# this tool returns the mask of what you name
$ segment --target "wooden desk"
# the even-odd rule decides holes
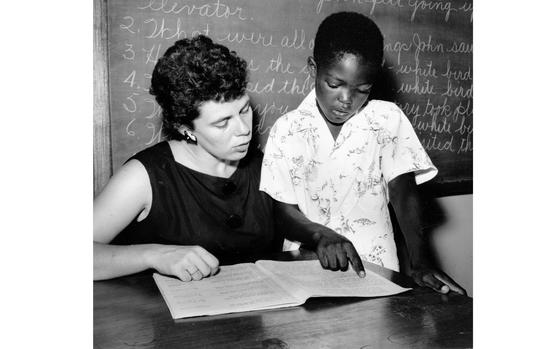
[[[94,348],[129,348],[133,347],[150,348],[307,348],[427,348],[472,347],[472,299],[458,294],[441,295],[427,288],[417,288],[395,296],[376,298],[311,298],[302,306],[282,309],[173,320],[150,272],[146,272],[111,280],[94,282]],[[368,268],[404,287],[415,287],[411,280],[403,275],[369,263]],[[313,253],[285,252],[267,258],[279,260],[314,259]]]

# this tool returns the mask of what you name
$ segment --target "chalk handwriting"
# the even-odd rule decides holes
[[[434,103],[429,97],[425,103],[423,113],[422,111],[422,116],[432,116],[432,115],[445,117],[450,118],[456,122],[459,116],[472,116],[472,111],[470,101],[464,106],[461,101],[454,109],[448,102],[448,97],[444,98],[442,103]]]
[[[298,72],[300,74],[308,74],[310,73],[309,68],[307,65],[308,64],[304,64]]]
[[[256,94],[270,93],[274,91],[275,78],[272,78],[272,79],[265,83],[262,82],[257,80],[256,82],[248,82],[246,89],[248,93],[249,92]]]
[[[144,36],[144,37],[149,39],[160,38],[168,40],[173,39],[178,40],[182,34],[186,38],[186,32],[181,29],[181,22],[180,18],[176,20],[175,33],[171,27],[166,27],[166,19],[164,18],[161,19],[161,22],[153,18],[149,18],[143,22],[148,25],[153,25],[152,29],[151,34]]]
[[[260,33],[251,32],[249,33],[241,32],[237,32],[233,33],[229,32],[217,37],[217,41],[223,42],[225,41],[229,43],[239,43],[248,42],[254,45],[257,45],[265,47],[274,46],[272,42],[274,36]]]
[[[303,21],[309,19],[319,23],[321,18],[336,10],[355,10],[373,17],[388,14],[387,10],[398,11],[399,20],[416,24],[404,24],[403,31],[385,30],[385,68],[390,70],[391,87],[396,102],[410,120],[427,152],[450,152],[467,156],[473,149],[473,98],[472,39],[468,30],[454,35],[457,29],[467,25],[469,16],[472,23],[472,2],[467,0],[317,0],[310,2],[308,11],[326,14],[314,17],[303,17],[277,31],[268,28],[281,28],[272,23],[270,27],[261,27],[260,21],[275,20],[275,16],[253,20],[248,3],[222,0],[137,0],[134,11],[115,13],[112,22],[110,57],[123,66],[110,77],[112,84],[117,84],[115,99],[117,108],[114,112],[119,121],[120,132],[126,137],[135,137],[137,145],[151,145],[162,140],[161,108],[149,94],[152,69],[167,47],[177,40],[201,34],[211,37],[215,41],[234,49],[246,60],[250,79],[246,89],[254,104],[255,122],[255,134],[263,142],[277,118],[295,108],[314,86],[314,80],[309,73],[305,58],[312,53],[314,45],[313,30],[317,27]],[[457,24],[443,24],[460,18]]]
[[[314,86],[314,81],[308,73],[306,78],[302,81],[295,77],[288,79],[283,79],[283,81],[274,77],[264,81],[258,80],[248,83],[246,88],[247,92],[253,93],[257,95],[273,93],[288,95],[297,95],[306,96],[308,93]]]
[[[162,124],[160,124],[158,128],[154,123],[150,122],[146,122],[146,128],[152,131],[151,137],[150,138],[145,144],[145,145],[149,145],[157,143],[161,141],[162,129]]]
[[[434,150],[443,151],[455,152],[453,145],[454,138],[453,134],[450,138],[446,138],[442,140],[440,135],[434,134],[431,138],[425,137],[421,137],[421,142],[424,148],[428,151]]]
[[[131,44],[125,43],[125,44],[127,47],[124,54],[122,55],[123,57],[124,58],[128,60],[134,60],[135,56],[135,52],[133,49],[133,45]]]
[[[155,65],[161,53],[161,44],[157,44],[156,46],[155,44],[148,50],[144,48],[142,49],[146,55],[145,65],[146,64],[151,64]]]
[[[451,47],[446,49],[447,52],[458,53],[472,54],[473,50],[473,46],[472,43],[467,43],[462,41],[458,42],[457,41],[453,41],[453,43]]]
[[[136,85],[134,85],[136,73],[136,70],[133,70],[127,77],[124,81],[123,79],[123,83],[127,84],[128,83],[130,87],[131,88],[132,88]]]
[[[371,2],[371,6],[369,14],[372,15],[374,14],[375,8],[378,4],[381,5],[383,5],[395,7],[403,7],[401,0],[372,0]]]
[[[420,83],[419,75],[414,75],[414,82],[411,84],[403,81],[397,91],[397,93],[409,93],[419,95],[423,95],[427,94],[431,95],[435,95],[434,86],[429,79],[425,78],[423,82],[424,83]]]
[[[134,123],[136,119],[134,118],[132,118],[128,123],[126,127],[125,131],[128,136],[134,136],[137,134],[131,128],[133,123]]]
[[[468,100],[463,100],[459,101],[459,103],[455,108],[453,112],[454,121],[456,121],[459,116],[464,117],[468,117],[472,118],[473,113],[472,108],[472,99],[466,99]]]
[[[299,82],[295,77],[291,79],[285,80],[283,86],[276,92],[280,94],[297,95],[306,96],[313,87],[313,82],[310,75],[307,75],[303,82]]]
[[[403,7],[401,0],[318,0],[316,7],[316,12],[317,14],[321,13],[324,3],[335,2],[337,3],[342,2],[346,3],[351,2],[352,4],[356,4],[360,5],[365,4],[369,4],[370,7],[369,14],[373,15],[377,5],[384,5],[396,7]]]
[[[471,67],[469,64],[467,71],[459,70],[455,70],[451,68],[451,62],[448,58],[446,68],[446,72],[440,76],[450,79],[464,81],[468,80],[472,80]]]
[[[448,118],[440,118],[435,114],[433,114],[430,120],[426,121],[419,118],[414,118],[413,125],[417,130],[422,131],[427,131],[439,133],[451,133],[451,124]]]
[[[191,37],[194,37],[200,35],[210,36],[209,28],[209,24],[207,22],[204,29],[200,31],[201,30],[195,30],[191,33]]]
[[[464,115],[461,120],[460,124],[456,130],[455,128],[455,132],[460,133],[458,134],[465,135],[465,134],[469,135],[473,133],[473,128],[472,124],[467,124],[467,117]]]
[[[453,112],[449,103],[448,105],[448,98],[444,98],[443,103],[439,104],[433,103],[429,97],[426,102],[425,107],[423,112],[423,116],[428,116],[437,117],[441,116],[446,118],[453,117]]]
[[[473,20],[473,7],[472,3],[466,2],[460,7],[459,6],[459,11],[468,12],[470,12],[470,22],[474,21]]]
[[[402,51],[407,52],[411,51],[412,43],[404,43],[400,41],[396,41],[392,43],[386,43],[384,46],[384,51],[387,52],[396,52],[397,54],[397,64],[401,64],[401,55]]]
[[[472,3],[465,2],[463,5],[457,8],[453,6],[453,1],[427,0],[409,0],[406,4],[411,10],[410,22],[413,22],[416,18],[418,11],[442,12],[445,22],[447,22],[453,12],[461,11],[462,12],[471,12],[470,19],[472,23]],[[405,0],[330,0],[317,0],[317,3],[315,7],[315,13],[320,14],[323,10],[323,6],[327,3],[335,2],[336,3],[351,3],[357,5],[367,4],[369,7],[369,14],[370,16],[374,15],[376,7],[379,5],[389,6],[397,8],[402,8],[406,5],[402,4]]]
[[[433,66],[432,60],[430,60],[424,64],[424,67],[420,67],[420,60],[415,59],[415,63],[414,67],[411,65],[405,64],[399,65],[395,72],[395,73],[400,74],[413,74],[424,77],[429,78],[437,78],[438,76],[436,69]]]
[[[284,63],[283,60],[282,54],[279,52],[276,58],[271,59],[267,68],[265,72],[279,72],[285,74],[293,74],[294,72],[293,67],[292,69],[291,63]]]
[[[130,103],[122,103],[123,107],[127,112],[131,113],[135,113],[137,109],[137,106],[135,101],[133,97],[139,95],[139,93],[134,92],[125,99]]]
[[[195,36],[201,34],[209,36],[209,26],[207,23],[204,30],[195,30],[189,33],[183,29],[183,23],[180,18],[176,19],[170,26],[166,25],[166,19],[162,17],[160,21],[154,18],[149,18],[143,21],[148,29],[149,34],[144,36],[147,39],[155,39],[159,38],[167,40],[177,41],[183,38]],[[172,19],[168,19],[168,22],[172,21]]]
[[[144,73],[144,77],[146,81],[147,79],[148,86],[149,86],[151,82],[152,74],[146,73]],[[144,92],[149,92],[149,88],[147,88],[143,87]]]
[[[134,18],[130,16],[126,16],[122,18],[129,23],[127,24],[122,24],[119,26],[120,28],[121,29],[129,32],[133,34],[135,34],[134,30],[132,29],[131,29],[134,24]]]
[[[413,121],[412,120],[413,126],[415,122],[414,120],[421,116],[419,112],[421,105],[417,103],[411,103],[409,102],[401,103],[398,102],[396,103],[403,112],[407,117],[412,119]]]
[[[248,63],[247,68],[250,71],[259,71],[260,67],[260,65],[256,65],[254,62],[254,59],[250,59]]]
[[[408,3],[413,9],[410,19],[411,22],[415,20],[416,14],[419,9],[421,10],[440,11],[445,14],[444,20],[447,22],[452,11],[457,11],[457,9],[452,7],[451,1],[439,1],[413,0],[409,0]]]
[[[281,47],[287,48],[298,49],[305,49],[309,48],[305,46],[305,37],[306,39],[305,31],[302,29],[295,29],[294,31],[294,35],[292,36],[284,35],[281,40]]]
[[[151,0],[147,1],[146,0],[144,5],[138,6],[138,9],[143,10],[149,10],[157,12],[187,15],[190,16],[194,14],[203,17],[211,17],[228,19],[231,17],[244,21],[248,18],[243,14],[243,9],[240,7],[233,8],[222,3],[218,0],[212,3],[208,3],[200,5],[187,4],[185,5],[179,5],[177,2],[165,0]]]
[[[414,55],[415,59],[418,59],[420,52],[425,53],[423,52],[434,53],[444,53],[444,47],[442,43],[435,43],[437,42],[432,43],[432,35],[428,35],[427,41],[422,40],[421,36],[417,33],[413,33],[413,43],[416,48]]]
[[[472,98],[473,94],[472,82],[469,87],[465,89],[463,86],[457,86],[452,83],[451,79],[447,79],[447,87],[446,91],[441,95],[443,96],[447,96],[463,98]]]
[[[471,152],[473,151],[473,144],[472,137],[470,134],[465,137],[461,139],[461,143],[458,150],[457,151],[458,154],[462,153]]]
[[[144,101],[151,105],[152,111],[147,115],[143,117],[146,119],[152,119],[155,117],[160,115],[161,111],[161,107],[157,104],[153,98],[145,98]]]
[[[442,103],[435,103],[428,99],[423,111],[420,111],[421,105],[417,104],[399,104],[404,113],[411,119],[411,123],[417,132],[420,139],[426,150],[439,151],[455,151],[458,153],[463,153],[472,150],[472,111],[470,107],[470,101],[465,107],[460,103],[459,107],[454,107],[448,103],[448,99],[446,97]],[[442,135],[451,135],[453,140],[448,138],[442,139]],[[458,117],[462,118],[458,127],[456,123]],[[460,138],[453,138],[455,134]],[[458,143],[463,144],[457,148]]]
[[[258,133],[261,135],[267,134],[271,126],[266,127],[265,124],[268,117],[273,117],[272,121],[277,119],[276,118],[288,112],[291,106],[287,104],[283,105],[277,105],[273,100],[272,103],[258,104],[254,105],[254,111],[259,115],[258,122],[256,128]]]

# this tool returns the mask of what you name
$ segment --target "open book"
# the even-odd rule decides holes
[[[175,278],[154,273],[153,277],[174,319],[197,316],[279,308],[301,305],[310,297],[372,297],[393,295],[410,289],[401,287],[367,269],[365,278],[360,278],[350,267],[347,272],[324,270],[318,260],[294,261],[287,262],[264,260],[260,260],[255,263],[246,263],[220,267],[219,274],[199,281],[183,282]]]

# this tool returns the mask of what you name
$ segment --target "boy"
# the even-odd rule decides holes
[[[405,238],[410,257],[411,275],[420,286],[428,286],[442,293],[454,291],[465,295],[464,290],[445,274],[433,268],[427,257],[427,251],[421,230],[421,206],[415,186],[432,179],[437,171],[418,139],[409,121],[400,109],[393,103],[368,98],[381,68],[383,57],[383,37],[377,25],[367,17],[357,13],[341,12],[327,17],[318,28],[313,55],[308,58],[308,66],[316,86],[296,110],[290,112],[278,119],[271,130],[265,151],[260,188],[282,204],[290,215],[306,223],[308,228],[322,236],[337,233],[343,235],[353,243],[362,259],[399,271],[399,265],[388,206],[389,200],[394,208]],[[326,255],[318,255],[323,265],[333,265]]]

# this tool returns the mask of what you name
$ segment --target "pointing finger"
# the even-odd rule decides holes
[[[362,278],[366,276],[365,270],[362,262],[357,252],[352,244],[346,244],[345,243],[344,248],[348,257],[349,258],[352,265],[353,270],[358,274],[358,276]]]

